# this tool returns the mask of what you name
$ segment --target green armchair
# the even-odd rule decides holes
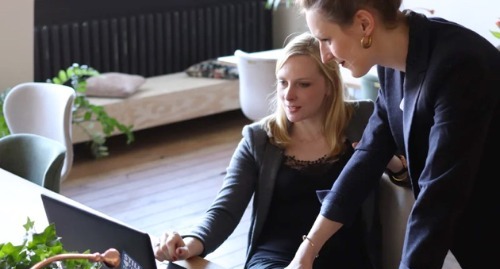
[[[8,171],[34,183],[53,191],[59,194],[60,188],[60,182],[61,172],[63,167],[66,154],[66,147],[58,141],[34,134],[21,133],[8,135],[0,138],[0,168]]]

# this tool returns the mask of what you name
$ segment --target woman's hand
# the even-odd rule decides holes
[[[297,254],[296,255],[294,258],[287,267],[283,268],[286,269],[312,269],[313,260],[308,262],[306,262],[298,257]]]
[[[310,241],[306,240],[304,240],[302,244],[299,247],[293,259],[290,264],[286,267],[283,269],[312,269],[312,267],[315,257],[316,259],[317,254],[316,250],[312,249],[314,244],[310,243]]]
[[[183,239],[176,231],[168,233],[164,233],[159,239],[154,248],[155,258],[160,261],[171,261],[184,260],[192,256],[188,247],[186,243]]]
[[[312,269],[312,266],[307,266],[303,264],[302,264],[294,259],[288,266],[283,269]]]

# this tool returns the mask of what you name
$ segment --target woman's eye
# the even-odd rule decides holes
[[[287,82],[283,80],[279,80],[278,82],[278,86],[281,88],[286,88],[287,84]]]
[[[323,43],[327,43],[326,44],[330,45],[331,43],[330,39],[321,39],[322,44]]]
[[[306,88],[310,86],[311,84],[307,82],[302,82],[298,83],[299,87],[304,88]]]

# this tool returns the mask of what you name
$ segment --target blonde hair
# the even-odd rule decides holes
[[[352,114],[352,108],[346,101],[346,96],[338,65],[334,60],[324,64],[321,59],[319,43],[310,33],[306,32],[295,37],[284,47],[283,53],[277,62],[276,69],[276,73],[280,70],[288,59],[293,56],[300,55],[304,55],[313,59],[324,78],[330,94],[325,96],[325,110],[323,116],[323,132],[330,150],[330,156],[335,156],[341,153],[344,149],[343,141],[346,127]],[[291,124],[288,120],[281,102],[276,93],[273,99],[275,109],[272,114],[264,119],[264,127],[272,141],[270,142],[284,149],[291,141],[289,129]]]

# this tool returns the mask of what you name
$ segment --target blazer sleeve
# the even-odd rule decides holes
[[[359,208],[372,191],[377,187],[382,174],[389,160],[395,151],[395,144],[387,120],[384,97],[379,95],[375,105],[374,110],[369,119],[366,127],[351,159],[349,160],[330,190],[318,192],[318,196],[322,202],[321,215],[331,220],[348,225],[354,220]]]

